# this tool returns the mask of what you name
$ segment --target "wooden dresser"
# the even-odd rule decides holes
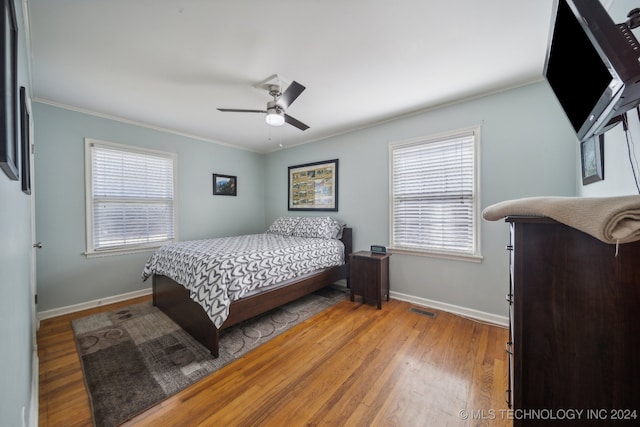
[[[507,343],[507,350],[511,353],[508,397],[515,427],[531,425],[585,425],[640,425],[640,242],[618,245],[606,244],[587,234],[547,218],[527,217],[506,217],[510,226],[510,281],[508,294],[511,342]]]

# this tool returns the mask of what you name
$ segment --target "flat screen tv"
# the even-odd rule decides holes
[[[640,102],[640,47],[628,23],[616,24],[598,0],[554,0],[553,19],[544,68],[544,75],[576,133],[578,139],[582,141],[606,131],[619,115],[637,106]]]

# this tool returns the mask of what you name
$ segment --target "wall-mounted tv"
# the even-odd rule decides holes
[[[616,25],[599,0],[554,0],[553,19],[544,68],[544,75],[560,103],[574,129],[579,140],[582,141],[606,131],[614,118],[638,105],[640,101],[640,47],[627,22]]]

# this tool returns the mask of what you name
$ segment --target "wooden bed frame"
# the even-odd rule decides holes
[[[228,317],[220,328],[216,328],[211,320],[201,305],[190,298],[188,289],[164,275],[153,275],[153,304],[161,310],[208,349],[214,357],[219,357],[219,334],[222,330],[304,296],[329,285],[341,279],[346,279],[349,287],[349,256],[352,252],[353,245],[351,228],[344,228],[341,240],[345,246],[345,264],[325,269],[311,275],[305,275],[300,279],[285,286],[279,287],[238,300],[231,303]]]

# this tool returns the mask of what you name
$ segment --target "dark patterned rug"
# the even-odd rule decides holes
[[[347,294],[344,289],[328,287],[221,332],[219,358],[213,358],[207,349],[197,342],[150,302],[143,303],[75,320],[72,324],[93,412],[94,425],[98,427],[117,426],[224,366],[304,320],[343,300]]]

